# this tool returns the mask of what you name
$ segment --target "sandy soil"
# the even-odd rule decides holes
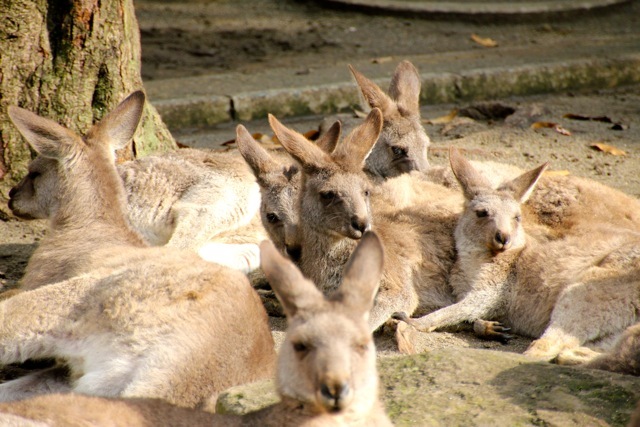
[[[518,22],[510,19],[499,22],[467,22],[453,19],[431,20],[407,17],[394,17],[341,10],[321,6],[322,2],[295,0],[136,0],[135,4],[142,34],[143,76],[145,80],[231,71],[247,73],[266,67],[299,67],[302,73],[318,64],[327,65],[344,64],[356,60],[459,51],[482,48],[469,39],[472,33],[496,40],[503,48],[551,45],[560,41],[574,40],[576,44],[583,43],[586,36],[594,34],[620,35],[636,34],[640,25],[640,3],[636,2],[591,14],[562,17],[553,20]]]

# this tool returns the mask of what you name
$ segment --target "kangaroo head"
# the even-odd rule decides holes
[[[38,157],[30,165],[28,175],[15,187],[11,190],[11,209],[19,216],[40,218],[60,215],[64,218],[84,212],[88,215],[94,214],[92,208],[97,206],[107,212],[112,211],[120,213],[121,209],[125,202],[124,188],[115,168],[115,150],[124,147],[133,136],[141,116],[145,98],[143,92],[135,92],[91,128],[85,135],[81,136],[51,120],[39,116],[21,108],[12,106],[8,108],[9,117],[34,150],[38,153]]]
[[[238,125],[236,129],[236,141],[239,151],[252,170],[261,189],[261,220],[270,238],[277,248],[285,253],[294,261],[298,261],[301,256],[301,238],[298,227],[299,221],[299,211],[298,202],[301,184],[301,173],[299,167],[290,156],[272,156],[252,137],[244,126]],[[335,143],[341,131],[341,124],[336,121],[325,134],[315,144],[330,154],[335,148]]]
[[[366,162],[367,169],[373,174],[386,178],[392,177],[415,170],[424,171],[428,168],[427,151],[430,141],[421,123],[419,107],[419,99],[421,87],[420,77],[415,67],[409,61],[402,61],[397,67],[391,82],[388,96],[381,88],[352,67],[350,69],[360,89],[362,96],[371,108],[378,108],[382,111],[384,122],[382,130],[379,138]]]
[[[57,161],[43,156],[38,156],[29,163],[27,175],[17,184],[10,190],[8,206],[16,217],[29,220],[32,219],[47,219],[51,217],[53,212],[57,211],[60,203],[59,196],[59,181],[57,169]]]
[[[285,340],[280,349],[277,378],[279,392],[283,397],[297,400],[317,413],[366,412],[377,399],[378,380],[376,370],[375,349],[368,323],[369,316],[382,272],[384,254],[380,239],[372,232],[366,232],[347,263],[340,288],[326,298],[290,261],[282,257],[269,241],[261,244],[261,264],[264,272],[282,305],[288,320],[288,327]]]
[[[365,232],[371,228],[371,212],[369,203],[370,183],[362,170],[366,159],[379,134],[382,123],[382,117],[379,109],[373,109],[365,121],[348,135],[330,154],[308,140],[302,135],[285,127],[274,117],[270,115],[269,120],[272,128],[285,149],[301,166],[303,173],[302,190],[300,196],[300,216],[306,227],[315,232],[332,236],[338,239],[345,238],[360,239]],[[337,134],[332,137],[334,146],[338,138]]]
[[[453,172],[461,187],[465,197],[465,208],[459,220],[455,233],[456,243],[459,248],[467,250],[473,248],[482,251],[487,251],[494,255],[512,249],[524,247],[526,235],[522,225],[522,218],[521,205],[528,199],[541,175],[547,167],[546,163],[511,180],[503,183],[496,189],[492,188],[487,179],[478,173],[476,169],[462,156],[458,150],[452,147],[450,151],[450,162]]]

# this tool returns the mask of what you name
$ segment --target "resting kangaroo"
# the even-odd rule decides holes
[[[302,185],[299,203],[302,244],[301,270],[324,291],[331,291],[339,285],[343,267],[364,232],[373,227],[379,234],[387,250],[387,258],[379,293],[370,320],[371,328],[375,329],[385,322],[398,307],[406,307],[411,313],[418,308],[425,312],[454,303],[447,281],[449,270],[454,261],[453,230],[462,201],[460,195],[443,187],[427,182],[422,183],[430,189],[429,209],[410,207],[399,211],[386,199],[388,188],[372,186],[363,171],[364,161],[376,140],[383,124],[380,110],[374,109],[363,123],[355,129],[329,154],[308,141],[300,134],[285,127],[271,115],[269,120],[274,131],[283,146],[298,162],[302,170]],[[370,199],[377,209],[371,212]]]
[[[157,397],[182,406],[207,406],[221,390],[233,385],[268,377],[275,361],[273,342],[264,309],[244,274],[200,259],[195,253],[170,248],[146,246],[127,221],[125,188],[115,168],[113,150],[126,144],[137,127],[144,101],[143,92],[134,92],[83,137],[51,121],[16,107],[8,109],[11,119],[38,154],[56,161],[59,178],[60,203],[52,214],[52,228],[35,255],[40,255],[40,263],[28,271],[28,275],[49,283],[17,294],[0,302],[0,364],[18,363],[30,358],[55,358],[63,360],[69,367],[72,391],[102,396]],[[12,394],[27,377],[0,384],[0,396],[4,400],[18,397]],[[84,271],[76,276],[63,263],[77,261],[74,267]]]
[[[264,227],[274,245],[296,262],[300,259],[301,253],[300,233],[298,229],[299,219],[299,213],[296,205],[300,189],[301,179],[300,168],[288,154],[277,151],[268,152],[252,137],[244,126],[238,125],[236,132],[236,143],[241,154],[252,170],[261,189],[261,199],[260,214]],[[316,141],[316,145],[328,153],[333,151],[341,130],[340,122],[335,122],[323,136]]]
[[[419,106],[421,85],[420,76],[414,66],[409,61],[402,61],[397,67],[391,82],[388,95],[376,84],[351,67],[351,71],[368,106],[382,110],[384,122],[381,136],[366,161],[366,170],[371,177],[385,179],[411,171],[419,171],[428,180],[450,187],[457,187],[457,181],[448,168],[428,165],[427,152],[430,142],[422,126]],[[584,222],[603,221],[640,231],[640,200],[593,180],[572,176],[545,176],[540,177],[537,190],[527,202],[540,223],[550,227],[559,236],[572,234],[575,226]],[[525,171],[514,166],[488,161],[472,161],[473,166],[482,173],[494,189],[504,181],[514,178]]]
[[[277,373],[277,386],[281,402],[239,418],[174,407],[158,400],[140,399],[106,399],[72,394],[42,396],[23,401],[0,405],[0,424],[14,423],[24,426],[46,422],[56,426],[140,426],[144,425],[237,426],[391,426],[378,397],[378,382],[374,344],[367,322],[383,267],[383,250],[379,239],[372,233],[365,233],[346,266],[342,286],[334,293],[326,298],[299,271],[291,262],[283,258],[269,241],[261,244],[261,265],[283,306],[289,322],[285,340],[280,351]]]
[[[257,219],[260,200],[260,192],[252,173],[237,153],[225,153],[191,149],[181,149],[161,155],[154,155],[117,165],[118,171],[126,189],[128,217],[134,227],[148,243],[198,251],[202,258],[248,272],[258,266],[257,244],[267,236]],[[59,180],[56,161],[43,156],[39,156],[30,163],[28,175],[10,191],[9,207],[16,216],[26,219],[41,219],[50,218],[52,212],[57,210],[60,203]],[[235,236],[240,233],[244,235],[244,239]]]
[[[579,348],[583,344],[618,336],[629,326],[638,321],[637,314],[640,307],[640,233],[602,224],[583,224],[581,233],[561,239],[549,240],[535,230],[535,226],[522,211],[521,204],[526,201],[545,168],[546,164],[505,183],[494,190],[489,184],[457,150],[452,148],[450,154],[451,167],[461,186],[466,200],[465,207],[455,231],[458,259],[450,281],[459,302],[418,319],[405,319],[420,331],[430,331],[447,326],[484,319],[502,321],[516,333],[536,338],[525,354],[549,361],[557,356],[565,363],[579,362],[596,354]]]

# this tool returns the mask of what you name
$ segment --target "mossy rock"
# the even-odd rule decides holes
[[[488,426],[492,425],[519,426],[626,426],[640,397],[640,378],[598,371],[533,362],[528,358],[518,354],[479,349],[447,348],[416,356],[391,357],[380,360],[381,392],[387,411],[397,426]],[[218,410],[227,413],[244,413],[277,401],[272,381],[233,388],[223,394],[218,401]]]

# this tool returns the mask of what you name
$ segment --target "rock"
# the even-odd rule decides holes
[[[243,414],[257,410],[278,402],[279,398],[276,392],[274,380],[265,380],[234,387],[228,389],[219,396],[216,405],[216,413],[223,414]]]
[[[388,413],[396,426],[490,426],[494,425],[523,426],[557,425],[566,426],[623,426],[627,424],[640,396],[640,378],[604,372],[537,362],[518,354],[488,350],[464,348],[446,348],[419,355],[380,358],[381,393]],[[219,397],[217,410],[223,413],[243,413],[278,401],[271,381],[232,388]]]

